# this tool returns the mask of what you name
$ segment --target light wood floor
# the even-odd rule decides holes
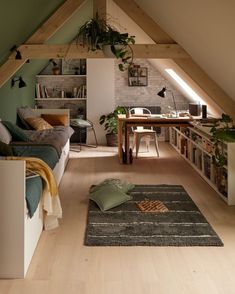
[[[88,148],[79,153],[71,152],[71,158],[60,186],[60,192],[63,209],[63,218],[58,229],[48,232],[43,232],[25,280],[0,280],[0,294],[76,294],[164,294],[203,294],[207,293],[220,294],[235,294],[235,207],[228,207],[217,195],[200,177],[167,143],[160,142],[160,158],[155,157],[147,158],[145,154],[140,152],[141,158],[135,161],[133,165],[127,166],[118,163],[115,149],[105,147],[96,149]],[[199,207],[201,211],[222,239],[225,245],[224,247],[84,247],[83,242],[86,220],[88,199],[87,195],[89,186],[99,182],[108,177],[116,177],[140,184],[182,184]]]

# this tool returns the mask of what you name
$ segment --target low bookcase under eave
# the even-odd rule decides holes
[[[170,128],[170,143],[175,149],[199,174],[218,194],[228,205],[235,205],[235,143],[224,143],[224,151],[227,158],[227,165],[220,167],[216,167],[213,163],[212,159],[214,151],[214,146],[207,127],[205,131],[200,128],[201,127],[194,126],[190,127],[174,127]]]

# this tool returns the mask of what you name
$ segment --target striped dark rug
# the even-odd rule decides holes
[[[133,199],[117,207],[105,212],[100,211],[94,202],[90,200],[85,241],[85,245],[90,246],[223,246],[223,243],[189,196],[183,187],[179,185],[137,185],[130,193]],[[170,211],[162,213],[150,212],[141,212],[135,203],[145,199],[161,201]]]

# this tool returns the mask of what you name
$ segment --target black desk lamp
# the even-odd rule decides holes
[[[167,91],[171,92],[174,105],[175,112],[177,117],[178,117],[178,112],[176,106],[175,98],[173,92],[165,87],[163,87],[162,90],[161,90],[156,94],[162,98],[165,98],[166,96],[166,91]]]

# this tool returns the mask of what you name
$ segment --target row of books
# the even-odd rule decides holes
[[[61,90],[57,88],[47,88],[46,86],[39,83],[36,83],[35,88],[35,92],[36,98],[86,98],[87,96],[87,90],[86,85],[81,85],[72,89],[72,91],[67,91]]]

